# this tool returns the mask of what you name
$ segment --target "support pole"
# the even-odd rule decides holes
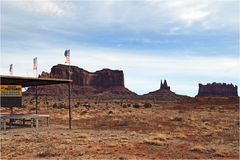
[[[71,102],[70,104],[71,100],[71,84],[69,81],[68,87],[69,91],[68,95],[69,105],[69,129],[73,128],[72,127],[72,121],[71,108]],[[69,80],[70,78],[70,65],[69,67]]]
[[[35,91],[36,105],[36,114],[38,114],[38,99],[37,86],[35,86]]]
[[[70,81],[69,84],[69,98],[68,96],[69,100],[69,129],[73,128],[72,127],[72,122],[71,109],[71,105],[70,100],[71,102],[70,98],[71,100],[71,93],[70,89],[71,91],[70,86]]]

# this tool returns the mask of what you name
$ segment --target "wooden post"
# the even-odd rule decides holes
[[[39,119],[35,119],[35,125],[37,129],[39,124]]]
[[[35,119],[31,118],[31,128],[35,127],[34,126],[34,120]]]

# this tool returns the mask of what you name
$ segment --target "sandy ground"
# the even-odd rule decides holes
[[[153,102],[149,101],[153,106],[149,108],[143,108],[145,101],[129,100],[111,100],[99,102],[92,100],[86,100],[79,102],[79,104],[77,99],[73,101],[73,127],[70,131],[68,128],[68,110],[61,105],[53,108],[55,103],[59,104],[60,100],[47,100],[39,104],[40,108],[40,113],[46,113],[50,114],[50,124],[47,128],[45,121],[41,121],[39,129],[27,127],[14,127],[0,132],[1,136],[1,159],[95,159],[138,159],[183,158],[191,159],[195,158],[206,159],[212,158],[217,159],[239,159],[239,99],[227,99],[215,100],[203,99],[196,101],[186,102],[163,101]],[[34,112],[34,103],[26,103],[32,101],[29,99],[24,99],[25,107],[20,109],[13,109],[17,113],[25,113]],[[139,103],[139,108],[132,107],[134,103]],[[1,113],[10,111],[2,108],[1,108]]]

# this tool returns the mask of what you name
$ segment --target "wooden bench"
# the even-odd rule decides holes
[[[39,120],[44,119],[48,120],[47,121],[47,127],[49,124],[49,115],[41,114],[1,114],[1,129],[6,130],[7,121],[11,129],[12,124],[13,125],[15,121],[22,121],[22,123],[24,126],[26,121],[30,121],[31,123],[31,127],[33,127],[35,126],[37,129],[39,125]]]

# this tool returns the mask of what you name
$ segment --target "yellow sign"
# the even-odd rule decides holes
[[[1,85],[1,97],[21,97],[22,95],[22,86],[20,85]]]

